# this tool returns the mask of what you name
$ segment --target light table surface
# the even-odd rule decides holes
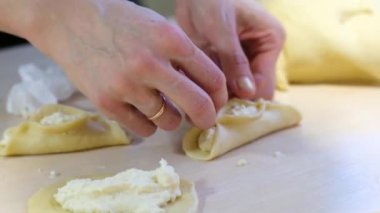
[[[159,158],[164,158],[175,167],[180,175],[195,182],[200,202],[199,212],[212,213],[216,212],[231,213],[308,212],[325,213],[367,213],[380,212],[380,87],[339,86],[315,85],[313,86],[293,86],[289,92],[277,94],[277,99],[293,105],[301,111],[303,118],[300,126],[265,137],[231,152],[215,160],[208,162],[195,161],[185,156],[180,147],[181,139],[187,127],[185,123],[178,131],[170,132],[159,131],[151,137],[136,141],[132,145],[107,148],[83,152],[38,156],[0,158],[0,213],[21,213],[26,212],[27,199],[38,189],[47,185],[70,177],[108,173],[115,173],[133,167],[144,169],[152,169],[158,166]],[[17,67],[21,64],[32,62],[42,66],[50,65],[50,61],[33,48],[26,46],[0,51],[0,131],[18,123],[20,119],[5,112],[6,95],[14,83],[18,82]],[[70,102],[75,105],[90,106],[85,99],[78,97]],[[239,159],[246,159],[249,163],[242,168],[235,165]],[[49,172],[54,170],[62,175],[55,178],[49,178]]]

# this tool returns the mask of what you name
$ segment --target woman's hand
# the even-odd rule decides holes
[[[226,76],[230,94],[243,98],[263,98],[270,99],[273,97],[275,86],[275,64],[284,41],[284,31],[280,23],[273,17],[266,12],[255,0],[177,0],[176,13],[177,19],[180,25],[198,47],[199,47],[213,59],[222,69]]]
[[[100,110],[111,118],[118,121],[134,132],[142,136],[148,136],[155,132],[157,126],[166,130],[172,130],[179,125],[181,118],[179,113],[173,103],[184,111],[195,125],[201,128],[207,128],[214,124],[216,116],[216,110],[227,101],[227,90],[224,75],[216,65],[199,49],[192,42],[180,29],[166,21],[163,17],[152,11],[123,0],[69,0],[61,1],[39,0],[28,0],[34,1],[35,13],[33,30],[24,34],[34,45],[61,65],[75,84]],[[166,97],[166,105],[164,113],[156,119],[150,120],[160,109],[163,101],[161,95]]]

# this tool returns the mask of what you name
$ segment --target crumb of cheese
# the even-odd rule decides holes
[[[236,164],[238,167],[242,167],[246,165],[247,165],[248,161],[247,163],[247,160],[243,159],[239,159]]]
[[[280,157],[281,157],[285,155],[281,152],[280,151],[276,151],[273,155],[273,157],[277,158]]]
[[[49,178],[51,178],[52,179],[57,177],[61,175],[60,173],[54,170],[51,170],[49,173]]]

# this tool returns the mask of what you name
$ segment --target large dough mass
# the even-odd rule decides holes
[[[265,8],[280,20],[284,25],[287,35],[286,42],[277,65],[277,73],[278,87],[282,88],[286,88],[288,80],[295,83],[356,83],[367,84],[380,83],[380,23],[380,2],[377,0],[317,0],[313,1],[297,0],[258,0],[263,4]]]

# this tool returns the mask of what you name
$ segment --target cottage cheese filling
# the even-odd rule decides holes
[[[63,209],[74,212],[89,213],[105,212],[114,213],[161,213],[165,212],[164,207],[170,202],[174,201],[181,195],[180,186],[180,180],[179,176],[175,171],[173,167],[168,165],[166,161],[162,159],[160,162],[160,167],[151,171],[146,171],[133,168],[104,179],[95,180],[89,179],[78,179],[70,181],[64,186],[60,188],[54,196],[55,200],[61,205]]]

